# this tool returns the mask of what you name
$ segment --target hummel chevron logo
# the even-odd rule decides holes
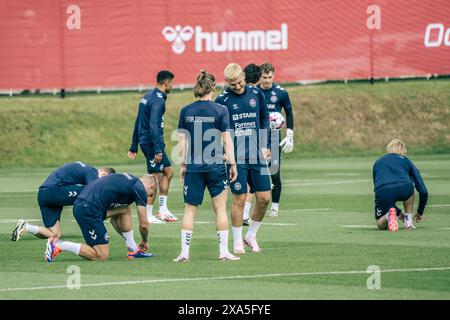
[[[68,193],[68,197],[73,197],[77,196],[77,192],[75,191],[69,191]]]
[[[91,239],[96,240],[97,236],[95,233],[95,230],[91,230],[93,231],[88,231],[90,235]]]
[[[149,160],[151,166],[153,169],[156,165],[156,164],[153,160]]]
[[[188,186],[184,186],[184,194],[186,197],[187,193]]]
[[[377,216],[381,216],[382,212],[378,207],[376,210],[376,214]]]
[[[192,234],[190,233],[186,233],[186,245],[188,245],[189,247],[191,240]]]

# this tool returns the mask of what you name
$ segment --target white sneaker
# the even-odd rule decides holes
[[[412,214],[404,214],[404,228],[408,230],[412,230],[416,228],[415,227],[413,224]]]
[[[190,258],[185,256],[179,255],[178,257],[173,260],[173,262],[190,262]]]
[[[267,214],[268,217],[274,218],[279,216],[278,211],[279,210],[274,209],[270,209],[272,210],[268,213]]]
[[[24,234],[27,233],[26,226],[27,226],[27,222],[25,220],[21,219],[22,220],[19,220],[11,235],[11,240],[14,241],[19,241]]]
[[[148,217],[148,222],[151,224],[163,224],[167,222],[160,220],[153,215],[149,216]]]
[[[257,253],[262,252],[262,250],[259,246],[256,240],[256,237],[248,237],[246,236],[244,240],[244,243],[248,246],[250,247],[252,252]]]
[[[219,261],[235,261],[240,260],[240,257],[235,256],[229,252],[224,255],[219,256]]]
[[[158,219],[168,222],[175,222],[179,219],[169,211],[164,211],[166,212],[158,212]]]

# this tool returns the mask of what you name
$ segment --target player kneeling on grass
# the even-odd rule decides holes
[[[415,222],[421,221],[428,198],[428,192],[419,171],[412,162],[405,156],[406,152],[406,146],[404,142],[398,139],[394,139],[386,146],[387,154],[375,161],[373,168],[373,176],[375,196],[375,217],[377,221],[377,225],[380,230],[398,231],[397,217],[403,220],[405,229],[414,229],[412,213],[414,202],[414,185],[419,193],[419,205],[414,218]],[[396,201],[403,201],[405,213],[402,213],[400,209],[396,206]]]
[[[173,262],[185,262],[190,260],[189,251],[193,231],[195,216],[198,207],[202,202],[206,186],[211,196],[216,217],[216,228],[220,247],[219,260],[224,261],[241,259],[229,253],[228,244],[228,221],[226,208],[227,196],[227,185],[228,181],[225,167],[223,161],[223,147],[228,159],[234,160],[234,153],[232,140],[229,131],[229,116],[227,108],[212,101],[215,91],[215,77],[202,69],[194,89],[194,96],[200,99],[182,108],[180,113],[178,126],[179,136],[180,177],[184,184],[183,188],[184,192],[185,211],[181,228],[181,253]],[[237,175],[236,164],[231,160],[229,175],[230,181],[234,181]],[[186,158],[186,143],[190,144],[190,150]],[[224,146],[220,143],[222,139]]]
[[[51,262],[62,251],[68,251],[80,256],[89,260],[106,260],[109,255],[109,236],[103,221],[111,217],[111,223],[115,229],[124,239],[128,249],[128,259],[153,257],[153,254],[143,252],[148,250],[148,241],[149,225],[146,208],[147,196],[155,192],[157,185],[155,177],[151,175],[144,175],[140,179],[127,173],[118,173],[109,175],[90,184],[85,188],[74,203],[73,212],[76,220],[79,225],[86,243],[82,244],[64,241],[54,237],[48,239],[45,255],[45,262]],[[136,202],[139,224],[139,229],[142,239],[139,246],[135,243],[132,226],[130,204]]]
[[[111,173],[115,173],[114,168],[105,167],[98,169],[81,162],[66,163],[52,172],[39,188],[37,197],[44,225],[44,227],[29,224],[26,220],[19,220],[11,235],[11,241],[19,241],[24,234],[30,233],[39,238],[60,237],[61,235],[60,218],[63,207],[73,205],[77,197],[88,184]]]

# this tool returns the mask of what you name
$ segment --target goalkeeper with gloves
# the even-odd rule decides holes
[[[272,155],[270,168],[271,174],[271,179],[273,187],[272,192],[272,205],[270,213],[267,215],[270,217],[277,217],[282,187],[280,172],[281,151],[287,154],[293,152],[294,142],[294,120],[292,108],[288,92],[279,85],[274,82],[274,74],[275,70],[272,64],[268,63],[265,63],[260,66],[262,72],[261,81],[258,87],[260,88],[264,95],[269,112],[280,112],[284,109],[287,124],[286,135],[282,141],[280,135],[281,130],[272,130],[270,139],[272,146],[275,146],[278,142],[280,147],[278,154],[272,149]]]

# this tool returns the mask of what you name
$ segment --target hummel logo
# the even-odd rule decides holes
[[[163,98],[163,95],[162,94],[158,92],[157,95],[159,98]]]
[[[192,233],[186,233],[186,245],[189,246],[191,241]]]
[[[96,240],[97,236],[95,233],[95,230],[91,230],[93,231],[88,231],[90,235],[91,239]]]
[[[381,211],[378,207],[376,210],[376,214],[377,216],[381,216],[382,212],[382,209]]]
[[[187,26],[181,27],[180,25],[176,25],[175,28],[168,26],[163,29],[162,33],[166,41],[172,42],[172,49],[174,53],[178,54],[182,54],[185,50],[186,46],[185,43],[191,39],[194,34],[194,30],[191,26]]]
[[[155,160],[149,160],[150,164],[150,165],[153,169],[156,165],[157,164],[153,161]]]
[[[228,183],[227,185],[228,181],[227,180],[223,180],[225,190],[228,186]]]
[[[68,197],[76,197],[77,196],[77,192],[75,191],[69,191],[68,193]]]
[[[184,194],[186,197],[187,193],[188,186],[184,186]]]
[[[239,108],[237,104],[233,104],[233,110],[235,110]]]

